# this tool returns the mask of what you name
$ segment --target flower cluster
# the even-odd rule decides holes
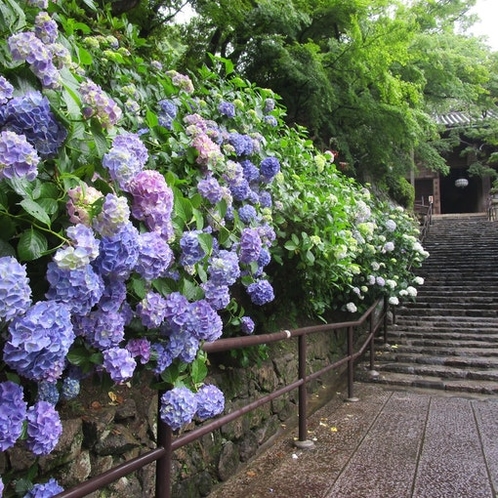
[[[31,290],[26,272],[26,268],[18,262],[15,258],[7,256],[0,258],[0,319],[9,321],[16,316],[24,313],[31,304]]]
[[[84,105],[83,113],[86,118],[96,118],[104,128],[109,128],[113,126],[119,121],[122,116],[122,111],[113,99],[110,98],[102,89],[99,85],[90,80],[85,80],[80,87],[80,91]]]

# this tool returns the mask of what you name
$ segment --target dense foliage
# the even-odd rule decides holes
[[[405,210],[379,198],[336,168],[334,151],[319,152],[304,129],[285,125],[286,111],[272,90],[260,88],[236,74],[230,60],[217,58],[188,76],[174,69],[175,52],[141,38],[134,24],[101,13],[85,1],[89,14],[70,2],[48,4],[47,0],[10,1],[1,10],[0,145],[0,323],[2,352],[0,392],[0,450],[22,443],[37,457],[52,452],[62,431],[57,405],[77,397],[81,380],[94,376],[104,385],[132,382],[144,368],[156,374],[156,387],[164,389],[160,417],[175,430],[194,419],[203,420],[224,411],[223,394],[213,385],[203,384],[208,370],[201,343],[229,335],[253,333],[267,324],[266,314],[292,309],[316,318],[337,307],[355,314],[383,295],[393,304],[416,295],[417,278],[410,272],[428,255],[418,243],[416,222]],[[25,480],[16,483],[18,496],[48,496],[61,487],[53,480],[35,486]],[[2,476],[12,489],[11,475]]]

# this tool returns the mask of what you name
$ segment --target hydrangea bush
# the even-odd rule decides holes
[[[146,42],[138,37],[134,27],[116,19],[107,35],[102,17],[89,21],[64,2],[11,0],[3,11],[0,89],[0,310],[2,376],[0,380],[0,444],[3,452],[19,441],[37,456],[52,452],[62,431],[57,404],[78,396],[81,379],[95,375],[105,382],[121,384],[132,381],[142,368],[153,372],[162,390],[160,417],[175,430],[195,420],[203,421],[224,411],[224,396],[216,386],[204,383],[208,371],[201,343],[236,334],[252,334],[260,324],[257,310],[285,296],[291,273],[308,299],[302,309],[316,316],[338,304],[352,310],[388,291],[391,299],[413,296],[418,282],[409,276],[406,261],[416,266],[426,256],[417,242],[412,220],[404,212],[378,202],[365,190],[336,171],[331,152],[317,152],[303,130],[288,128],[283,122],[285,112],[271,90],[257,88],[233,74],[229,62],[213,58],[213,69],[201,68],[196,80],[164,65],[172,56],[158,52],[161,62],[140,56]],[[50,496],[61,488],[53,480],[33,486],[25,496]]]

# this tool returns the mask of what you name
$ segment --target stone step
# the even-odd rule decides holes
[[[387,363],[374,363],[374,369],[380,372],[390,372],[417,375],[431,376],[444,378],[448,378],[472,380],[490,380],[498,382],[498,369],[487,369],[489,368],[479,369],[477,367],[467,368],[463,368],[455,366],[449,366],[442,364],[403,363],[395,361]]]
[[[491,342],[483,342],[474,341],[470,343],[466,341],[429,341],[431,342],[419,341],[415,342],[407,341],[399,343],[393,341],[388,344],[377,347],[376,352],[383,361],[393,361],[393,358],[397,358],[401,361],[405,361],[401,355],[418,355],[443,357],[449,357],[453,356],[469,358],[476,357],[485,357],[487,358],[498,357],[498,344]]]
[[[480,316],[479,317],[465,316],[458,316],[436,315],[431,317],[414,315],[410,316],[406,315],[396,315],[396,326],[403,327],[404,325],[422,327],[429,329],[440,327],[446,327],[451,326],[455,328],[494,328],[498,327],[498,322],[497,318]]]
[[[401,329],[389,330],[388,337],[388,343],[400,343],[406,341],[412,344],[416,341],[425,341],[429,344],[434,343],[447,343],[453,341],[462,342],[474,342],[482,344],[484,342],[493,343],[498,342],[498,328],[492,329],[468,329],[467,331],[450,329],[439,329],[431,330],[416,328],[411,329],[403,328]],[[378,342],[383,341],[379,337]]]
[[[460,379],[451,379],[420,375],[414,375],[391,372],[379,372],[379,376],[371,377],[365,369],[358,369],[357,374],[357,380],[371,382],[375,382],[388,385],[404,387],[431,389],[477,394],[498,394],[498,382],[491,381]]]
[[[438,317],[444,315],[445,317],[460,318],[464,317],[485,318],[498,318],[498,310],[496,306],[483,307],[461,306],[449,307],[421,307],[406,311],[401,309],[396,313],[397,317],[407,317],[407,318],[415,316],[419,320],[423,318],[431,319],[433,317]]]
[[[468,356],[456,354],[448,355],[439,355],[435,352],[427,354],[406,352],[378,351],[376,356],[377,362],[381,369],[393,363],[431,365],[435,365],[447,367],[455,367],[461,369],[494,369],[498,377],[498,350],[496,350],[488,356]]]

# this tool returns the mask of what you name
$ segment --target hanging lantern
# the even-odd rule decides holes
[[[455,186],[459,188],[464,188],[468,186],[469,182],[467,179],[462,177],[463,178],[458,178],[455,182]]]

